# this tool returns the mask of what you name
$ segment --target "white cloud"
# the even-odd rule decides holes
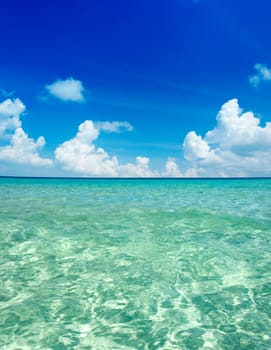
[[[248,151],[251,150],[265,149],[267,145],[271,146],[271,123],[269,122],[263,127],[260,126],[260,119],[254,116],[252,112],[243,113],[238,104],[238,99],[232,99],[223,105],[217,116],[217,126],[214,130],[210,131],[206,134],[206,139],[209,144],[219,144],[221,149],[230,149],[236,152],[247,149]]]
[[[267,81],[271,81],[271,71],[266,65],[257,63],[254,67],[257,73],[254,75],[249,77],[249,81],[251,85],[255,86],[253,87],[258,87],[261,82]]]
[[[181,171],[180,171],[176,162],[175,159],[169,157],[165,165],[165,169],[163,173],[162,172],[162,176],[167,177],[182,177],[184,176]]]
[[[109,133],[119,133],[125,131],[131,131],[133,130],[133,126],[129,123],[126,121],[122,122],[116,121],[111,122],[107,121],[100,121],[94,123],[95,127],[96,128],[101,131],[103,131]]]
[[[135,164],[129,163],[128,164],[119,166],[119,170],[118,172],[120,177],[158,177],[159,173],[155,171],[152,171],[149,167],[149,163],[150,159],[146,157],[142,157],[138,156],[137,158],[136,156],[136,162]]]
[[[3,137],[8,130],[10,132],[17,128],[21,126],[21,123],[20,116],[25,110],[25,106],[20,99],[17,98],[13,100],[7,99],[1,103],[0,104],[0,137]]]
[[[51,165],[52,161],[49,159],[40,157],[38,151],[45,145],[45,139],[41,136],[35,141],[26,134],[22,127],[22,123],[20,118],[26,107],[20,99],[17,98],[13,100],[8,99],[0,103],[0,139],[9,144],[0,147],[0,160],[20,164],[27,164],[37,166],[44,166]]]
[[[193,167],[199,176],[266,176],[271,174],[271,123],[267,122],[263,128],[260,124],[260,119],[254,116],[252,112],[243,113],[238,104],[238,99],[232,99],[223,105],[217,116],[217,126],[212,130],[208,131],[204,137],[198,135],[193,131],[188,133],[185,138],[183,145],[184,157]]]
[[[63,143],[55,149],[55,156],[56,162],[60,164],[63,168],[84,176],[117,176],[118,161],[115,156],[111,158],[102,148],[96,148],[93,142],[99,135],[99,131],[95,127],[91,120],[87,120],[79,126],[79,130],[74,138]]]
[[[45,139],[41,136],[35,141],[27,135],[21,127],[15,129],[15,133],[12,135],[10,145],[0,147],[0,160],[7,161],[19,164],[28,164],[34,166],[45,166],[52,165],[52,160],[45,158],[41,158],[38,153],[38,150],[42,148],[45,144]]]
[[[84,95],[85,89],[81,81],[80,80],[76,80],[71,77],[64,80],[59,79],[54,82],[55,83],[50,84],[45,87],[48,92],[53,96],[64,101],[82,102],[86,101]]]
[[[206,140],[202,139],[202,137],[197,135],[194,131],[187,133],[183,145],[184,155],[187,160],[193,163],[198,161],[199,160],[200,160],[205,163],[209,163],[216,162],[220,159],[219,158],[216,154],[215,150],[212,150]]]
[[[104,149],[95,147],[94,141],[99,137],[99,130],[91,120],[87,120],[81,124],[75,137],[58,146],[55,152],[55,161],[64,169],[83,176],[126,177],[147,177],[158,176],[158,173],[154,172],[149,169],[149,158],[137,156],[135,164],[130,163],[123,165],[120,164],[116,156],[110,156]]]

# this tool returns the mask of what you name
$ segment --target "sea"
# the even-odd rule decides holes
[[[121,349],[152,350],[156,349],[251,350],[271,349],[271,179],[80,179],[0,178],[0,349],[9,350],[31,349],[36,350],[93,349],[102,350]]]

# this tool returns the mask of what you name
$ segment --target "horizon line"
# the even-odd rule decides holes
[[[247,176],[241,177],[90,177],[70,176],[72,177],[66,176],[27,176],[5,175],[0,175],[0,179],[6,178],[15,179],[57,179],[84,180],[231,180],[262,179],[271,179],[271,176],[251,176],[245,177]]]

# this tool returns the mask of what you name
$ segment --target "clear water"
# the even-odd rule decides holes
[[[0,186],[0,349],[8,349],[170,349],[237,349],[271,349],[271,180],[85,180],[7,179],[1,178]]]

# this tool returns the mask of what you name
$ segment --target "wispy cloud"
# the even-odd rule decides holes
[[[57,80],[53,83],[45,86],[46,91],[52,96],[61,100],[65,101],[80,102],[84,102],[85,98],[84,94],[86,90],[85,89],[82,82],[80,80],[76,80],[71,77],[64,80],[59,79]]]
[[[0,95],[4,98],[9,98],[13,96],[14,95],[14,91],[8,91],[4,89],[0,89]]]
[[[133,127],[129,122],[125,121],[124,122],[116,121],[111,122],[107,121],[99,121],[94,123],[95,126],[98,130],[103,131],[109,133],[118,133],[128,131],[132,131],[133,129]]]
[[[249,77],[249,83],[254,87],[258,87],[262,82],[266,82],[271,81],[271,69],[268,68],[267,65],[258,63],[257,65],[256,63],[254,67],[257,73]]]

